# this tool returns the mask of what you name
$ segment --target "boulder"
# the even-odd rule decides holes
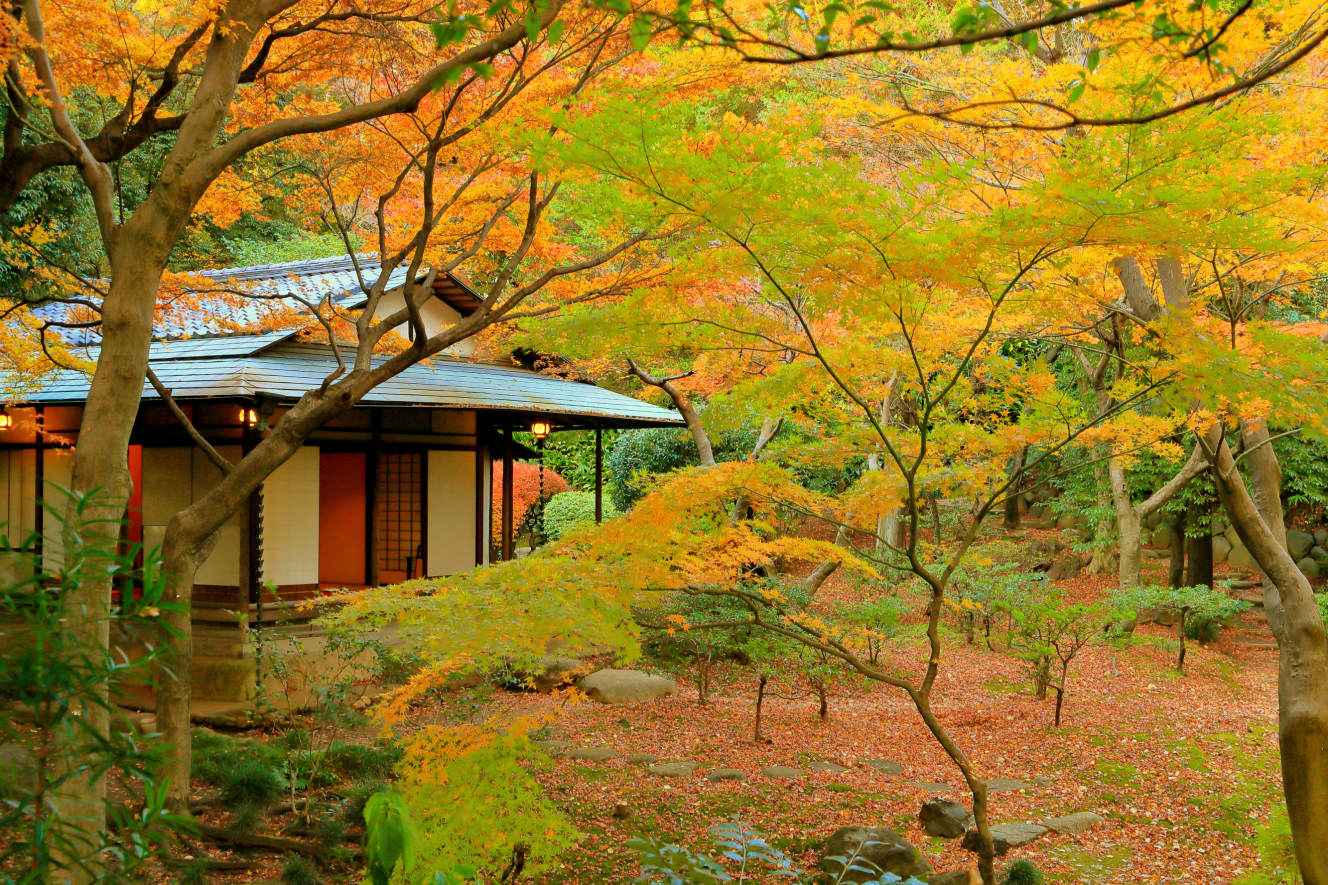
[[[1314,529],[1313,533],[1316,544],[1321,547],[1328,548],[1328,527],[1322,527]]]
[[[740,770],[732,768],[720,768],[712,771],[706,775],[707,779],[712,782],[727,781],[745,781],[748,779],[746,774]]]
[[[927,880],[928,885],[981,885],[982,880],[976,869],[971,867],[969,869],[949,872],[935,875]]]
[[[1243,543],[1240,539],[1238,534],[1234,526],[1228,525],[1222,534],[1233,547],[1241,545]]]
[[[1251,570],[1257,569],[1257,565],[1248,551],[1242,544],[1234,545],[1228,555],[1227,560],[1228,564]]]
[[[1312,534],[1297,530],[1289,530],[1286,535],[1288,551],[1294,559],[1298,560],[1307,556],[1310,550],[1315,545],[1315,539]]]
[[[561,687],[574,683],[577,677],[584,674],[590,669],[589,665],[573,657],[550,654],[541,661],[541,669],[531,677],[534,689],[541,693],[549,693]]]
[[[1056,539],[1038,539],[1027,545],[1021,552],[1019,558],[1019,564],[1025,571],[1044,572],[1050,568],[1062,552],[1067,549],[1064,543]]]
[[[1049,580],[1063,580],[1078,577],[1086,561],[1075,553],[1067,553],[1055,559],[1046,573]]]
[[[967,828],[973,824],[973,816],[964,805],[947,799],[937,798],[923,802],[918,817],[927,835],[949,839],[956,838],[963,835]]]
[[[579,683],[580,689],[593,699],[606,704],[621,704],[645,702],[678,693],[678,686],[673,679],[633,670],[619,669],[604,669],[583,677]]]
[[[1065,513],[1058,517],[1056,521],[1056,527],[1059,529],[1067,529],[1074,528],[1077,521],[1075,516],[1069,513]]]
[[[1316,579],[1321,575],[1322,571],[1321,567],[1318,561],[1308,556],[1305,556],[1296,562],[1297,567],[1307,579]]]
[[[36,758],[32,752],[18,743],[0,743],[0,796],[10,797],[28,793],[35,787],[37,769]]]
[[[655,763],[647,766],[647,771],[652,774],[665,777],[690,777],[695,773],[699,763],[688,761],[667,763]]]
[[[1222,535],[1215,534],[1212,539],[1212,558],[1214,565],[1225,563],[1232,548],[1231,543]]]
[[[881,872],[888,872],[903,878],[912,876],[925,879],[933,872],[922,854],[900,834],[888,828],[854,825],[837,829],[828,840],[818,867],[844,883],[877,882]],[[845,860],[854,856],[859,860],[865,861],[881,871],[874,874],[864,871],[844,870]]]
[[[1000,856],[1006,854],[1010,849],[1031,843],[1046,833],[1048,829],[1040,825],[1028,823],[1002,823],[990,827],[996,855]],[[971,851],[978,851],[979,839],[977,828],[969,828],[964,836],[962,847]]]
[[[1058,834],[1077,835],[1104,821],[1103,817],[1094,812],[1084,811],[1069,814],[1043,821],[1044,826]]]
[[[1310,551],[1310,557],[1318,561],[1321,565],[1328,565],[1328,548],[1316,544]]]
[[[1174,532],[1170,524],[1162,523],[1155,530],[1151,536],[1151,545],[1157,547],[1164,547],[1169,548],[1173,540]]]

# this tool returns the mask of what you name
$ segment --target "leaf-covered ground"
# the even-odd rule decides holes
[[[1029,857],[1055,882],[1227,882],[1255,868],[1254,834],[1278,800],[1279,779],[1276,746],[1276,652],[1258,615],[1249,613],[1214,644],[1191,647],[1184,677],[1174,673],[1174,635],[1169,628],[1144,625],[1127,645],[1092,645],[1074,662],[1062,728],[1051,727],[1053,702],[1034,699],[1021,661],[1001,652],[966,646],[957,632],[950,636],[935,706],[941,720],[988,777],[1024,780],[1034,788],[1001,792],[992,797],[992,821],[1036,821],[1078,810],[1095,810],[1108,820],[1078,837],[1049,835],[1009,855]],[[919,806],[931,793],[918,782],[949,785],[944,795],[963,801],[962,781],[903,695],[887,687],[853,683],[835,688],[828,721],[820,721],[812,699],[766,699],[762,745],[753,741],[754,674],[738,664],[725,664],[709,704],[700,706],[683,670],[681,695],[631,707],[529,695],[495,694],[487,712],[558,708],[549,737],[572,747],[611,747],[622,755],[601,763],[559,757],[540,779],[586,835],[546,882],[628,882],[636,870],[624,843],[635,834],[663,834],[702,849],[709,824],[736,816],[765,830],[777,846],[810,866],[822,841],[837,827],[853,823],[892,826],[911,839],[940,871],[967,866],[972,858],[954,842],[926,837],[915,819]],[[795,783],[764,778],[759,772],[772,763],[803,768],[818,758],[848,766],[846,773],[810,773]],[[625,759],[630,753],[701,763],[695,776],[667,779]],[[1104,592],[1108,579],[1084,577],[1064,584],[1070,596],[1092,598]],[[720,766],[742,769],[749,781],[712,783],[703,774]],[[898,662],[920,655],[921,642],[905,639],[890,652]],[[890,777],[862,763],[883,757],[901,763],[904,772]]]

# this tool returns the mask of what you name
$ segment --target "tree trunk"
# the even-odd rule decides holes
[[[1266,574],[1265,595],[1276,606],[1276,624],[1273,611],[1268,614],[1279,644],[1279,740],[1284,790],[1299,869],[1306,885],[1328,885],[1328,641],[1311,586],[1292,560],[1283,542],[1284,528],[1279,521],[1270,525],[1261,511],[1260,503],[1270,513],[1273,507],[1268,499],[1257,503],[1246,486],[1219,425],[1212,426],[1204,436],[1215,485],[1228,518],[1256,562]],[[1277,466],[1275,457],[1260,455],[1258,464],[1252,456],[1272,450],[1267,444],[1249,452],[1251,481],[1271,483]],[[1263,487],[1260,493],[1266,497],[1271,488]]]
[[[1198,525],[1202,519],[1206,524],[1198,536],[1189,535],[1186,539],[1188,567],[1184,586],[1213,586],[1213,565],[1211,523],[1209,515],[1195,510],[1189,517],[1190,526]]]
[[[1003,524],[1006,529],[1018,529],[1021,520],[1020,501],[1021,489],[1023,485],[1023,473],[1028,447],[1024,445],[1013,457],[1010,471],[1014,479],[1006,493],[1006,497],[1004,503]]]
[[[1183,586],[1186,557],[1186,538],[1187,522],[1186,513],[1183,511],[1172,519],[1170,523],[1171,532],[1169,565],[1168,574],[1168,585],[1173,588]]]
[[[755,707],[754,730],[754,742],[758,744],[762,743],[761,724],[762,726],[762,710],[766,686],[768,681],[768,676],[763,674],[758,677],[758,689]]]
[[[1177,662],[1177,671],[1182,674],[1187,649],[1186,644],[1186,622],[1189,609],[1183,606],[1178,613],[1178,620],[1177,629],[1179,646]]]
[[[1054,717],[1054,723],[1055,727],[1060,727],[1061,723],[1063,705],[1064,691],[1063,684],[1055,686],[1056,697]]]
[[[119,543],[120,528],[132,487],[127,456],[130,437],[146,375],[155,293],[164,261],[156,261],[148,250],[126,259],[118,249],[111,249],[113,277],[103,308],[104,337],[97,368],[90,385],[74,455],[72,491],[92,496],[77,526],[71,509],[67,528],[81,531],[83,543],[93,550],[113,551]],[[80,750],[86,739],[80,734],[57,734],[56,757],[71,775],[58,787],[55,800],[68,824],[99,840],[106,824],[105,778],[74,772],[84,759]],[[110,644],[110,614],[112,583],[108,572],[90,563],[83,580],[66,598],[66,630],[92,654],[106,653]],[[92,733],[106,736],[109,725],[106,703],[109,686],[103,685],[96,691],[100,702],[83,704],[78,714]],[[73,883],[88,881],[90,874],[70,864],[78,858],[61,858],[63,880]],[[59,563],[45,562],[47,569]]]

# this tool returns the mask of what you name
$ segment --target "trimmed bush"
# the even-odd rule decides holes
[[[566,491],[553,496],[546,506],[544,514],[544,525],[549,540],[555,540],[576,529],[593,523],[595,516],[594,493],[590,492]],[[620,514],[610,500],[604,500],[603,505],[603,515],[606,520]]]

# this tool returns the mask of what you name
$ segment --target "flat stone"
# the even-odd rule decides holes
[[[654,763],[659,759],[658,755],[647,753],[628,754],[624,759],[625,763],[638,765]]]
[[[846,772],[850,768],[828,760],[818,760],[810,763],[808,767],[811,771],[836,774]]]
[[[948,872],[932,876],[927,881],[928,885],[980,885],[981,881],[975,868]]]
[[[599,746],[574,749],[567,751],[563,754],[565,758],[599,762],[607,761],[619,755],[618,751],[610,747]]]
[[[1042,824],[1057,834],[1079,835],[1095,825],[1103,822],[1104,818],[1095,812],[1086,811],[1069,814],[1046,820]]]
[[[731,781],[746,781],[748,778],[746,774],[740,770],[732,768],[719,768],[708,773],[706,777],[710,782]]]
[[[934,782],[916,781],[911,784],[930,793],[941,793],[949,791],[952,788],[946,784]]]
[[[1012,791],[1033,790],[1035,785],[1026,781],[1015,779],[1004,779],[998,778],[986,781],[986,783],[989,793]]]
[[[646,770],[652,774],[665,777],[689,777],[695,774],[699,763],[688,761],[667,763],[658,763],[649,765]]]
[[[904,772],[904,766],[894,761],[885,759],[870,759],[861,761],[862,763],[886,775],[898,775]]]
[[[990,829],[996,855],[1004,855],[1012,848],[1029,844],[1048,832],[1047,828],[1037,824],[1027,823],[1004,823],[991,826]],[[978,830],[974,827],[969,829],[964,835],[962,847],[970,851],[977,851],[979,844]]]
[[[672,679],[635,670],[617,669],[603,669],[581,679],[578,685],[591,698],[606,704],[640,703],[679,693],[677,683]]]
[[[762,770],[761,774],[767,777],[792,780],[802,778],[806,773],[798,769],[780,765],[772,765]]]

